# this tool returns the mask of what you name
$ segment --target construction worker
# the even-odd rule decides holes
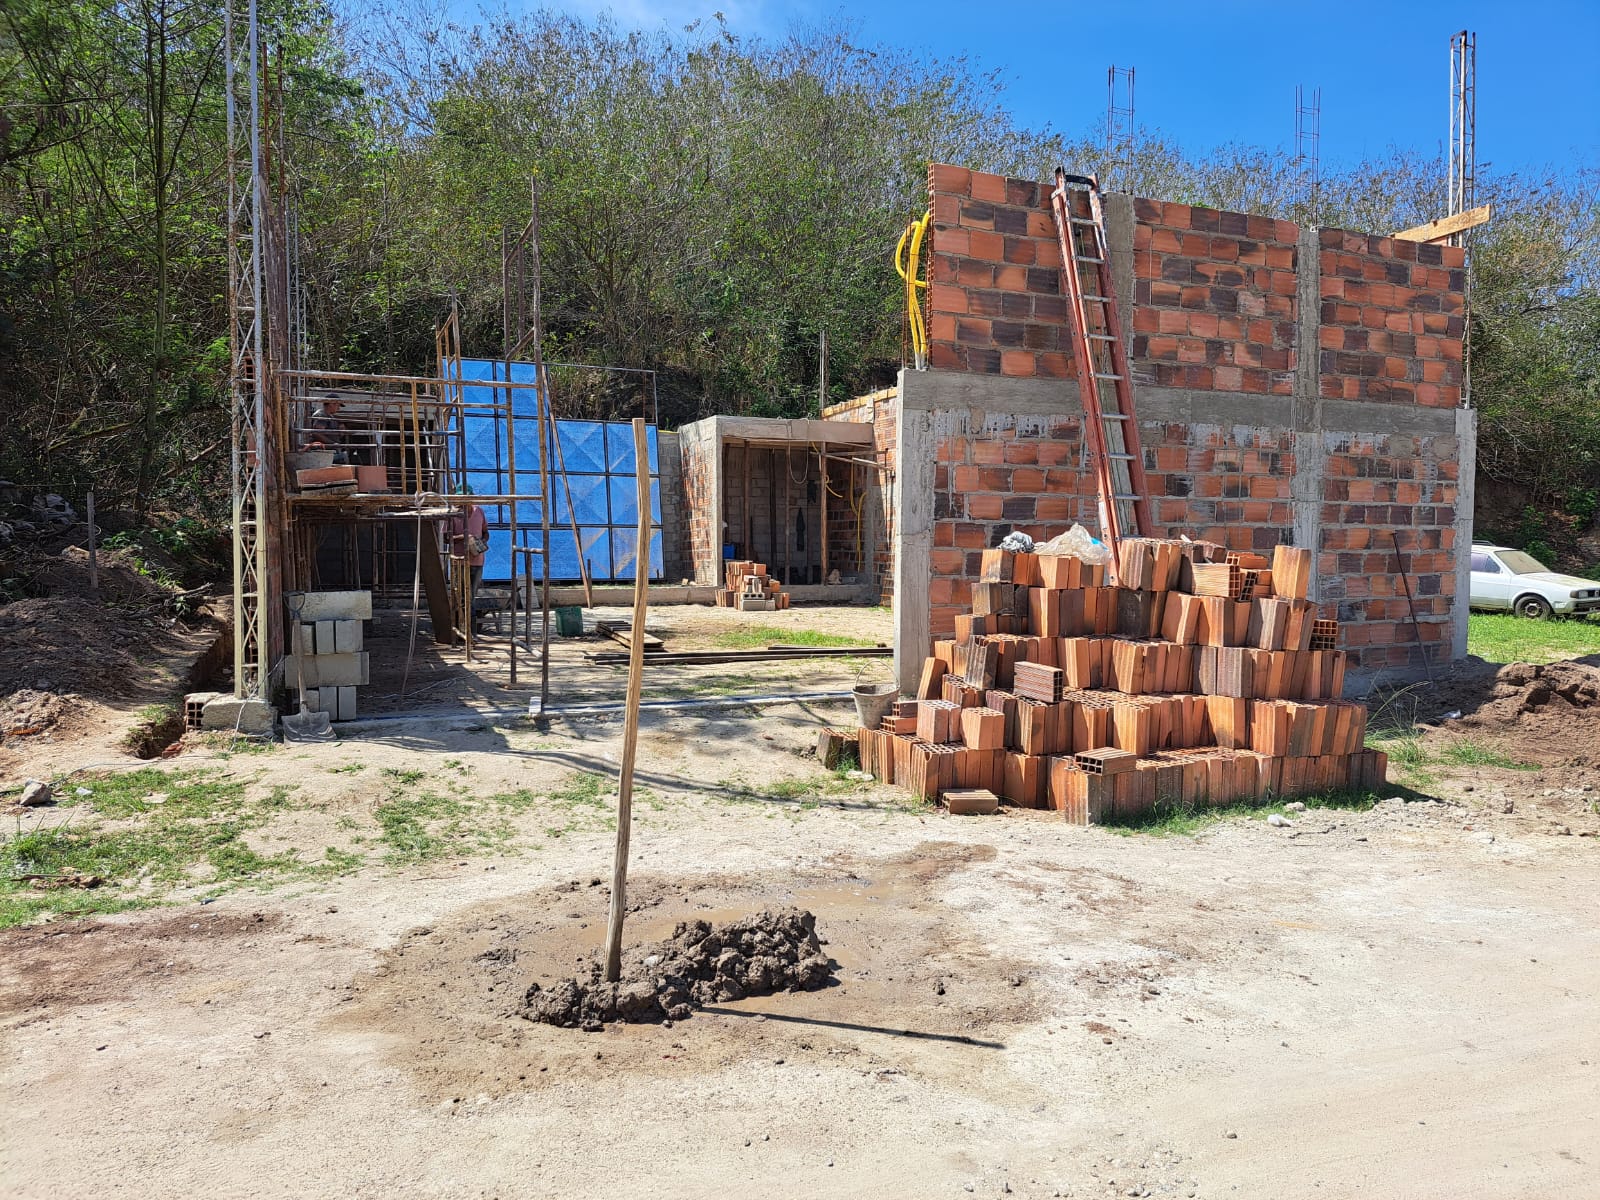
[[[485,556],[488,546],[488,523],[485,511],[474,503],[469,502],[456,510],[446,523],[446,533],[450,553],[453,558],[463,558],[467,560],[470,577],[468,603],[474,636],[479,632],[479,621],[475,600],[483,575]]]

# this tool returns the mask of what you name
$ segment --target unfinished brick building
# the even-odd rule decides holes
[[[1317,550],[1312,597],[1333,609],[1360,674],[1464,655],[1475,436],[1474,413],[1462,407],[1463,250],[1122,195],[1107,195],[1107,236],[1128,345],[1156,535],[1188,535],[1259,551],[1285,541]],[[981,551],[1012,529],[1050,538],[1077,520],[1095,529],[1094,479],[1084,468],[1082,423],[1047,185],[934,164],[929,182],[934,226],[928,258],[929,370],[903,372],[895,391],[826,412],[824,417],[872,423],[876,452],[892,455],[894,471],[876,535],[892,547],[898,679],[908,687],[932,637],[950,635],[955,614],[968,605]],[[1420,646],[1397,578],[1396,536],[1415,595]]]

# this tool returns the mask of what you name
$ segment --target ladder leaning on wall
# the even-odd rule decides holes
[[[1061,275],[1084,414],[1085,438],[1096,483],[1101,534],[1117,567],[1119,538],[1151,535],[1145,475],[1125,344],[1112,279],[1100,190],[1094,176],[1072,175],[1058,167],[1051,202],[1062,255]]]

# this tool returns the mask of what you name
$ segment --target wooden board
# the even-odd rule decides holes
[[[1486,223],[1491,218],[1491,205],[1482,205],[1464,212],[1432,221],[1394,234],[1395,239],[1423,243],[1435,241]]]
[[[631,622],[623,620],[608,620],[596,621],[597,630],[625,647],[631,648]],[[664,650],[664,640],[645,631],[642,638],[643,648],[646,653]]]

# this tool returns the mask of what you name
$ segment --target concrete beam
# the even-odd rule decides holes
[[[1454,527],[1456,562],[1456,589],[1452,614],[1452,659],[1463,659],[1467,654],[1471,557],[1470,548],[1474,533],[1474,520],[1477,419],[1475,410],[1464,408],[1453,410],[1458,449],[1458,486]]]
[[[899,469],[893,478],[892,503],[897,522],[893,562],[894,675],[903,692],[915,692],[922,662],[931,649],[930,599],[931,557],[934,498],[935,457],[934,420],[931,410],[909,406],[906,397],[917,392],[932,373],[901,370],[900,397],[894,402],[899,441]]]
[[[1318,564],[1321,548],[1320,534],[1327,447],[1323,435],[1324,403],[1320,396],[1320,243],[1318,230],[1314,227],[1300,230],[1297,247],[1297,303],[1295,395],[1291,410],[1294,473],[1289,484],[1295,545],[1311,550],[1313,564],[1308,597],[1319,602],[1324,594]]]

